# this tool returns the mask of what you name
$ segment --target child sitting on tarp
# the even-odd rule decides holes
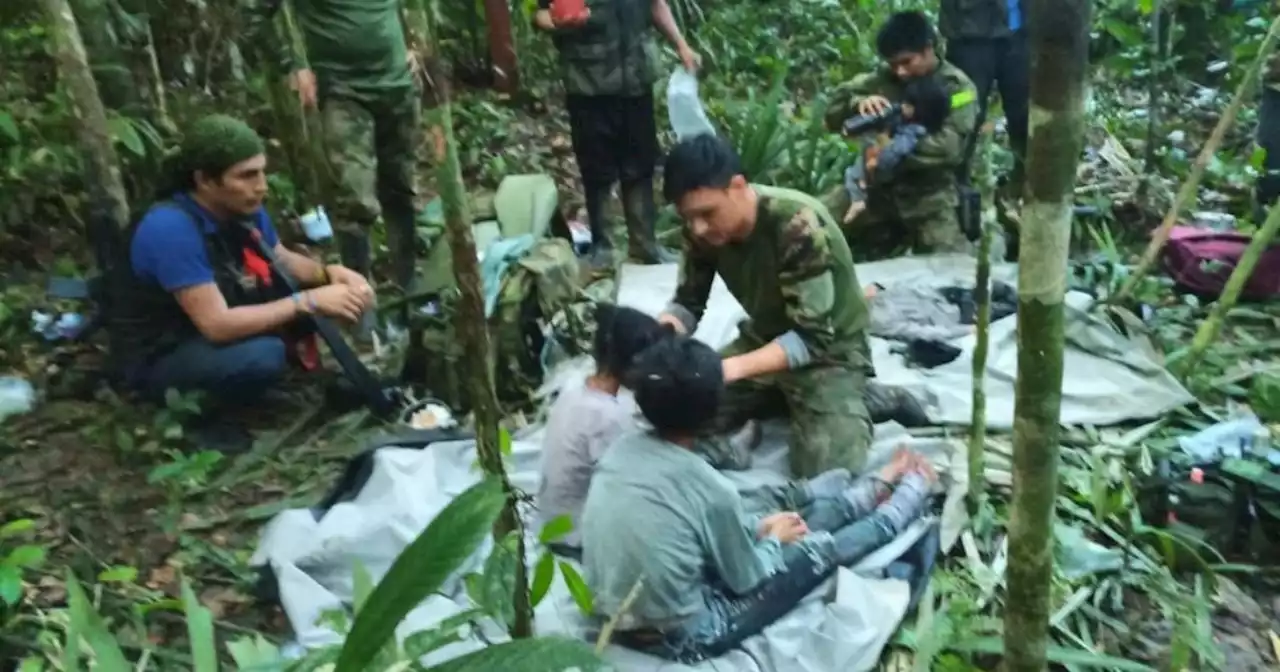
[[[875,184],[890,181],[902,160],[914,152],[919,141],[927,135],[941,130],[950,112],[951,104],[950,98],[935,78],[923,77],[911,81],[904,88],[902,107],[902,121],[891,130],[888,143],[883,145],[875,143],[864,149],[858,160],[845,171],[845,187],[849,194],[851,203],[843,218],[844,223],[852,222],[866,207],[867,190]]]
[[[695,452],[696,438],[718,411],[725,393],[722,360],[712,348],[692,338],[676,336],[659,340],[632,361],[627,382],[652,430],[629,433],[614,443],[598,462],[584,508],[582,535],[584,568],[598,618],[617,618],[614,642],[668,659],[691,663],[724,654],[789,612],[840,565],[850,565],[893,539],[924,511],[934,473],[924,460],[905,450],[874,480],[850,489],[837,477],[800,484],[799,490],[834,487],[841,493],[829,499],[831,510],[822,514],[807,509],[751,517],[734,485]]]

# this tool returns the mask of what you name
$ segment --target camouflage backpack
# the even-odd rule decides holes
[[[538,241],[518,260],[513,263],[502,277],[496,304],[488,319],[488,324],[496,390],[504,414],[533,411],[537,404],[536,395],[550,360],[589,352],[593,325],[590,318],[594,301],[581,287],[578,261],[569,242],[560,238],[545,238]],[[434,315],[422,319],[426,380],[432,394],[460,413],[469,412],[471,405],[467,386],[464,348],[455,331],[454,320],[457,310],[457,292],[451,292],[441,296]]]

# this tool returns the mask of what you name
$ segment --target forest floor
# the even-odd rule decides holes
[[[103,612],[126,624],[138,605],[161,605],[178,595],[180,577],[189,578],[225,636],[257,631],[281,639],[289,626],[280,608],[259,603],[254,596],[256,576],[247,564],[263,523],[280,510],[312,504],[326,492],[373,425],[364,412],[320,418],[319,390],[311,389],[290,405],[248,419],[258,431],[252,452],[219,460],[183,451],[182,420],[190,414],[189,400],[174,399],[164,408],[131,403],[97,387],[93,374],[101,352],[94,346],[48,344],[25,328],[7,329],[0,350],[38,390],[42,398],[33,412],[10,419],[0,430],[0,522],[31,518],[36,526],[24,543],[43,545],[48,558],[28,583],[29,601],[39,610],[64,603],[66,567],[83,580],[101,580]],[[561,185],[577,184],[565,126],[556,111],[517,112],[491,101],[479,101],[459,117],[459,134],[470,183],[493,185],[499,175],[536,168],[554,175]],[[1252,306],[1235,314],[1227,331],[1206,359],[1205,373],[1187,385],[1203,399],[1202,408],[1170,419],[1148,442],[1153,449],[1167,448],[1176,436],[1191,431],[1187,417],[1222,412],[1230,401],[1246,395],[1251,372],[1280,369],[1280,346],[1273,335],[1280,324],[1280,308]],[[1266,632],[1280,630],[1280,595],[1267,572],[1254,568],[1243,573],[1230,602],[1195,603],[1215,612],[1215,633],[1205,633],[1226,650],[1227,670],[1274,669],[1276,658]],[[1169,656],[1169,640],[1177,638],[1181,601],[1136,603],[1126,621],[1137,633],[1123,646],[1129,654],[1153,661]],[[1155,339],[1166,352],[1182,347],[1204,317],[1204,309],[1171,294],[1161,298]],[[5,304],[14,324],[24,323],[29,310],[52,308],[41,292],[44,278],[32,276],[24,285],[5,288]],[[161,647],[186,637],[180,614],[158,607],[133,636]],[[993,590],[963,558],[950,573],[954,604]],[[1054,633],[1085,646],[1097,629],[1092,618],[1084,625],[1070,614],[1062,619],[1072,634]],[[1112,248],[1116,262],[1099,271],[1095,284],[1114,283],[1131,255],[1127,249]],[[1090,445],[1107,442],[1088,432],[1067,450],[1069,459],[1090,463]],[[994,556],[999,526],[988,526],[978,541],[979,555]],[[0,655],[19,645],[11,635],[0,636]],[[1088,494],[1069,490],[1063,497],[1088,501]],[[499,136],[471,128],[504,128]],[[1138,628],[1141,621],[1154,619],[1155,625]],[[1116,460],[1128,470],[1128,458]]]

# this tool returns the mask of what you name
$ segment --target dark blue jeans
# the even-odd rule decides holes
[[[257,399],[263,391],[278,383],[288,367],[284,340],[275,336],[258,336],[227,344],[214,344],[202,338],[192,339],[156,360],[142,375],[141,386],[144,392],[155,398],[162,399],[167,389],[174,388],[180,391],[201,391],[207,394],[210,401],[223,404],[248,404]]]

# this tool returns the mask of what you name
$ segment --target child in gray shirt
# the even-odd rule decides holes
[[[542,479],[537,501],[542,526],[559,517],[568,515],[575,527],[567,536],[557,540],[553,550],[572,557],[578,555],[581,539],[578,524],[593,473],[604,451],[620,436],[634,426],[631,406],[618,398],[624,377],[636,355],[661,338],[674,334],[672,330],[659,324],[656,319],[634,309],[608,304],[599,304],[596,310],[596,329],[593,346],[596,370],[581,383],[563,391],[551,407],[543,441]]]
[[[924,509],[933,473],[915,456],[904,451],[880,480],[868,479],[851,484],[845,471],[798,485],[797,499],[826,503],[830,511],[785,511],[762,517],[750,515],[735,487],[696,453],[696,438],[717,412],[725,390],[720,356],[706,345],[682,335],[659,340],[632,362],[627,384],[653,430],[633,432],[618,440],[601,459],[589,490],[582,519],[585,578],[592,591],[598,617],[619,617],[615,642],[688,664],[723,654],[787,613],[839,566],[851,564],[895,537]],[[622,606],[639,583],[638,595],[625,610]]]

